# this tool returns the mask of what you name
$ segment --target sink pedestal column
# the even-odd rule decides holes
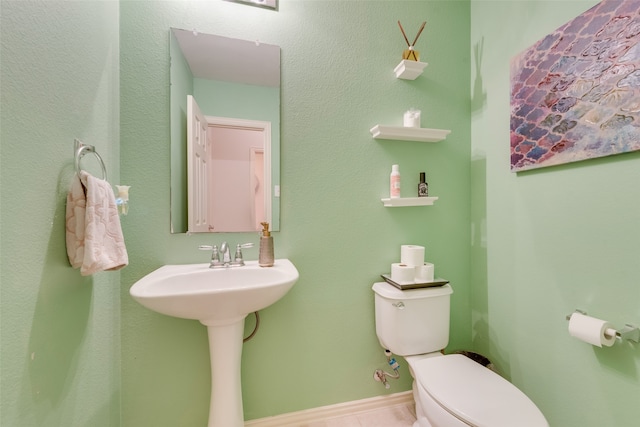
[[[241,358],[243,342],[244,324],[244,317],[221,323],[209,324],[201,322],[207,326],[210,352],[212,384],[208,427],[244,427],[241,381]]]

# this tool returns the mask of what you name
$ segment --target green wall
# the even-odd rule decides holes
[[[3,0],[0,4],[1,52],[0,119],[1,153],[1,221],[0,256],[1,390],[0,425],[8,427],[55,426],[111,427],[120,425],[120,272],[110,272],[83,277],[69,266],[65,245],[65,197],[73,172],[73,142],[75,137],[95,146],[105,161],[110,182],[119,184],[119,6],[117,2],[79,2],[57,1],[32,2]],[[81,164],[96,175],[102,173],[89,155]]]
[[[129,297],[128,288],[140,277],[165,263],[205,262],[207,255],[196,250],[201,243],[258,241],[254,234],[186,236],[169,234],[170,162],[168,28],[174,26],[281,45],[282,49],[282,231],[275,233],[276,256],[292,258],[302,278],[283,300],[263,312],[259,334],[244,346],[243,362],[245,413],[248,419],[405,390],[411,385],[407,368],[387,392],[370,375],[386,363],[375,336],[371,284],[397,260],[401,243],[425,244],[428,257],[454,286],[451,349],[470,348],[490,356],[499,369],[537,403],[554,427],[634,426],[640,389],[638,346],[626,344],[600,350],[569,337],[565,317],[577,307],[617,324],[640,323],[637,264],[640,202],[636,153],[517,174],[508,171],[509,58],[596,3],[592,1],[379,1],[282,1],[278,12],[221,2],[14,2],[1,0],[2,79],[0,116],[2,205],[0,251],[1,426],[193,426],[206,424],[210,378],[206,330],[200,323],[161,316],[142,308]],[[76,136],[94,145],[106,161],[111,183],[132,184],[130,214],[122,219],[131,263],[126,269],[83,278],[67,264],[64,240],[64,197],[73,172],[72,147]],[[445,142],[429,144],[372,140],[367,129],[376,124],[400,124],[403,112],[412,107],[423,110],[423,126],[453,130]],[[405,191],[413,190],[419,172],[426,169],[431,193],[441,197],[433,207],[384,209],[378,199],[387,195],[390,164],[400,163]],[[395,24],[399,18],[410,34],[426,19],[428,24],[418,44],[429,67],[416,81],[396,80],[391,73],[405,44]],[[246,251],[247,258],[257,258],[257,249]]]
[[[471,346],[469,288],[470,236],[469,2],[365,1],[282,1],[277,12],[225,2],[127,2],[121,2],[121,139],[123,180],[132,185],[131,208],[124,227],[132,264],[122,272],[122,354],[123,426],[203,426],[207,418],[210,378],[206,329],[199,323],[155,314],[132,301],[127,291],[141,276],[166,263],[206,262],[208,254],[196,250],[199,244],[259,242],[256,234],[170,235],[169,230],[169,53],[167,29],[177,27],[274,44],[282,47],[281,168],[281,232],[274,233],[276,257],[289,257],[300,270],[300,280],[285,298],[261,313],[262,324],[256,337],[243,346],[243,384],[245,419],[250,419],[406,390],[412,382],[406,365],[402,367],[403,378],[388,391],[372,379],[372,372],[387,364],[375,334],[371,285],[399,259],[400,245],[409,243],[427,246],[427,257],[436,264],[437,274],[449,278],[454,286],[451,349]],[[369,129],[376,124],[401,125],[403,112],[412,107],[422,110],[422,126],[453,130],[447,140],[436,144],[372,140]],[[388,196],[389,174],[393,163],[401,164],[405,197],[417,193],[419,172],[426,170],[432,194],[441,197],[433,207],[384,208],[379,198]],[[396,20],[414,35],[423,20],[429,21],[418,43],[428,66],[423,76],[414,81],[397,80],[393,74],[405,45]],[[244,253],[250,259],[257,259],[257,248]]]
[[[607,426],[628,427],[638,425],[637,408],[640,397],[640,361],[638,345],[618,344],[611,348],[595,348],[568,335],[565,316],[579,308],[622,327],[625,323],[640,324],[640,287],[638,283],[638,262],[640,234],[640,181],[639,152],[517,174],[509,172],[509,59],[598,2],[574,1],[471,2],[472,106],[472,264],[471,285],[473,347],[491,357],[501,371],[532,398],[544,413],[552,426],[591,427]]]

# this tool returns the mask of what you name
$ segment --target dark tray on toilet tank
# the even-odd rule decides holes
[[[399,283],[391,279],[390,274],[382,274],[381,277],[388,283],[396,287],[401,290],[417,289],[443,286],[449,283],[449,281],[445,279],[439,278],[434,279],[434,281],[417,283],[412,282],[410,283]]]

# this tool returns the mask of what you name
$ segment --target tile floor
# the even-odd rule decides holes
[[[416,419],[415,412],[415,408],[413,404],[403,404],[382,409],[370,411],[354,415],[349,415],[305,424],[299,427],[411,427]]]

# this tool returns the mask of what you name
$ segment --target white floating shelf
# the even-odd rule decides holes
[[[423,128],[386,126],[380,125],[375,125],[370,131],[374,139],[399,140],[429,142],[436,142],[444,140],[451,131],[447,130]]]
[[[386,198],[380,199],[385,207],[396,207],[419,206],[426,206],[433,205],[436,200],[438,200],[438,197],[412,197],[408,198]]]
[[[414,80],[423,73],[424,68],[429,64],[415,61],[407,60],[403,60],[395,67],[394,71],[396,78],[404,79],[409,80]]]

